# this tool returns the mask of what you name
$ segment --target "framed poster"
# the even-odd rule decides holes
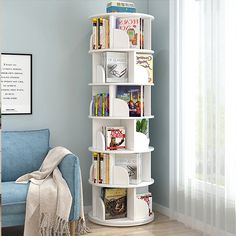
[[[2,53],[1,56],[1,101],[2,105],[1,109],[2,115],[19,114],[32,114],[32,54],[22,54],[6,53]]]

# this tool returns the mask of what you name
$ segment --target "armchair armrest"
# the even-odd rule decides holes
[[[73,154],[68,154],[59,165],[59,168],[61,172],[63,177],[67,183],[71,193],[73,199],[71,208],[69,220],[71,221],[74,220],[78,220],[80,216],[80,182],[80,165],[79,158]]]

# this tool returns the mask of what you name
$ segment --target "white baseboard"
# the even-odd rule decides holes
[[[169,217],[170,217],[170,209],[157,203],[153,202],[153,210],[158,212]]]

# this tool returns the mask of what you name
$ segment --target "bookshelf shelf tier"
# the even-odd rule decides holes
[[[151,181],[144,181],[140,183],[135,185],[135,184],[124,185],[114,184],[106,184],[94,183],[90,180],[89,179],[89,183],[94,186],[101,187],[101,188],[105,187],[108,188],[106,187],[113,188],[138,188],[148,186],[153,184],[154,183],[154,179],[149,180]]]
[[[100,218],[92,216],[92,212],[89,212],[88,215],[90,221],[94,223],[106,226],[124,227],[130,226],[134,226],[146,224],[152,222],[154,219],[154,212],[152,215],[142,219],[135,220],[127,218],[114,219],[110,220],[101,220]]]
[[[154,51],[152,50],[145,49],[141,49],[125,48],[109,48],[107,49],[101,49],[89,50],[89,53],[94,53],[109,52],[134,52],[139,53],[150,54],[154,54]]]
[[[145,19],[149,19],[154,20],[154,16],[142,13],[105,13],[101,14],[98,14],[90,16],[89,19],[98,18],[109,18],[110,16],[115,17],[124,17],[128,18],[128,17],[132,18],[136,17]]]
[[[88,116],[89,118],[94,119],[100,119],[113,120],[111,119],[118,120],[135,120],[146,119],[150,119],[154,118],[154,115],[149,115],[151,116],[134,117],[122,117],[114,116],[115,117],[108,116]]]
[[[126,154],[141,153],[148,153],[154,151],[154,147],[151,147],[151,146],[147,149],[142,151],[138,150],[139,151],[133,150],[126,150],[128,149],[122,150],[111,150],[113,151],[107,150],[100,150],[96,148],[92,147],[90,147],[87,149],[91,152],[107,153],[110,154]]]
[[[120,86],[118,85],[129,86],[137,86],[135,85],[140,86],[154,86],[154,83],[141,83],[143,84],[139,83],[109,83],[105,82],[107,83],[90,83],[87,85],[92,86],[112,86],[116,85]]]

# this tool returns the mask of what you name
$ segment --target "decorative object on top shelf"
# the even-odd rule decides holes
[[[107,4],[106,12],[108,13],[113,12],[113,13],[116,12],[128,12],[132,13],[136,12],[135,4],[131,2],[114,1],[112,1],[108,3]]]

